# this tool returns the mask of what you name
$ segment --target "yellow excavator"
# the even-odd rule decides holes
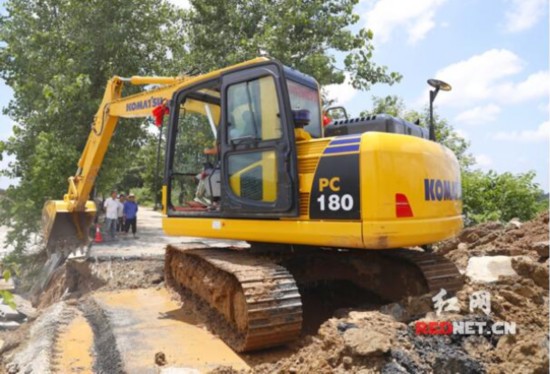
[[[332,121],[325,128],[318,83],[314,79],[268,58],[258,58],[202,75],[177,77],[113,77],[108,83],[75,175],[69,178],[68,191],[60,201],[48,201],[43,208],[44,233],[49,250],[67,251],[87,242],[89,229],[96,213],[95,203],[88,200],[119,118],[156,117],[157,121],[168,115],[164,178],[162,189],[162,227],[167,235],[243,240],[250,243],[250,248],[209,248],[204,245],[171,245],[166,248],[165,277],[168,286],[197,300],[211,310],[212,328],[236,351],[250,351],[284,344],[295,339],[321,309],[320,290],[330,289],[329,295],[345,306],[367,300],[369,294],[387,301],[441,290],[454,292],[462,286],[460,274],[452,263],[419,247],[454,236],[462,229],[460,175],[458,162],[450,150],[430,139],[427,130],[415,124],[386,115]],[[122,96],[124,84],[156,86],[140,93]]]

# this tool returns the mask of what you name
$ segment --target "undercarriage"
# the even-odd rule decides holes
[[[221,248],[209,248],[205,245],[168,246],[166,251],[165,276],[168,287],[198,299],[211,311],[213,324],[210,328],[238,352],[251,351],[281,345],[292,341],[299,337],[302,331],[314,328],[338,308],[387,303],[400,300],[408,296],[418,296],[444,289],[451,294],[462,286],[461,276],[453,263],[438,255],[412,249],[399,249],[380,251],[371,251],[253,243],[249,249]]]

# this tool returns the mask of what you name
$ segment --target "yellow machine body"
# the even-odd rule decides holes
[[[88,199],[119,118],[149,117],[155,107],[169,103],[171,114],[169,126],[167,161],[163,189],[163,228],[166,234],[280,243],[368,249],[382,249],[429,244],[456,235],[462,227],[459,165],[452,152],[440,144],[419,137],[374,131],[335,137],[323,137],[318,86],[313,79],[265,58],[258,58],[224,69],[193,77],[134,77],[127,80],[116,76],[110,80],[74,177],[69,178],[69,190],[62,201],[49,201],[44,205],[43,218],[45,238],[52,247],[72,236],[84,243],[97,207]],[[172,184],[176,169],[170,162],[180,150],[173,149],[179,121],[188,113],[196,113],[207,117],[213,130],[221,135],[216,141],[221,154],[217,155],[222,173],[222,202],[202,211],[174,206],[175,194]],[[261,122],[254,137],[229,138],[230,116],[243,116],[248,109],[254,110],[253,122]],[[318,122],[318,130],[314,137],[297,121],[292,95],[302,95],[310,109],[312,120]],[[162,84],[159,89],[122,97],[122,86],[128,82],[132,84]],[[228,159],[236,159],[253,151],[258,148],[253,162],[229,172]],[[260,200],[246,199],[249,191],[259,195]],[[254,190],[250,190],[250,175],[261,175],[254,180]]]
[[[274,220],[224,219],[165,217],[163,221],[164,231],[170,235],[181,235],[269,242],[372,249],[382,249],[421,245],[436,242],[456,235],[462,228],[460,180],[460,171],[458,163],[453,153],[439,144],[422,139],[404,135],[370,132],[357,136],[317,139],[297,143],[300,199],[300,213],[298,218]],[[338,217],[318,219],[310,217],[311,204],[318,204],[317,199],[311,199],[312,192],[329,191],[325,203],[327,209],[331,195],[342,197],[338,194],[347,184],[355,184],[349,188],[358,192],[360,204],[359,217],[344,219]],[[329,145],[340,138],[355,151],[326,152],[337,147]],[[329,161],[329,169],[324,176],[316,176],[325,161]],[[399,216],[400,209],[406,209],[405,197],[411,216]],[[347,194],[356,199],[354,192]]]

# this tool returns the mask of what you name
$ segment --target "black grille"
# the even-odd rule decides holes
[[[242,173],[240,182],[241,186],[241,197],[253,200],[261,201],[263,199],[262,178],[262,170],[261,166],[258,166],[243,174]]]

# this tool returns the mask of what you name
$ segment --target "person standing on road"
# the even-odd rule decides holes
[[[125,231],[124,216],[123,212],[125,199],[125,196],[122,192],[119,196],[119,204],[117,214],[118,214],[117,229],[116,231],[121,233]]]
[[[124,210],[123,210],[125,221],[125,231],[127,234],[131,225],[132,227],[132,231],[134,238],[136,238],[137,224],[137,216],[138,206],[135,200],[135,196],[132,192],[128,196],[128,200],[124,204]]]
[[[104,206],[106,213],[106,217],[105,221],[106,225],[106,229],[109,234],[111,240],[115,240],[116,227],[118,219],[118,214],[119,202],[117,199],[117,191],[113,190],[111,193],[111,197],[105,201]]]

